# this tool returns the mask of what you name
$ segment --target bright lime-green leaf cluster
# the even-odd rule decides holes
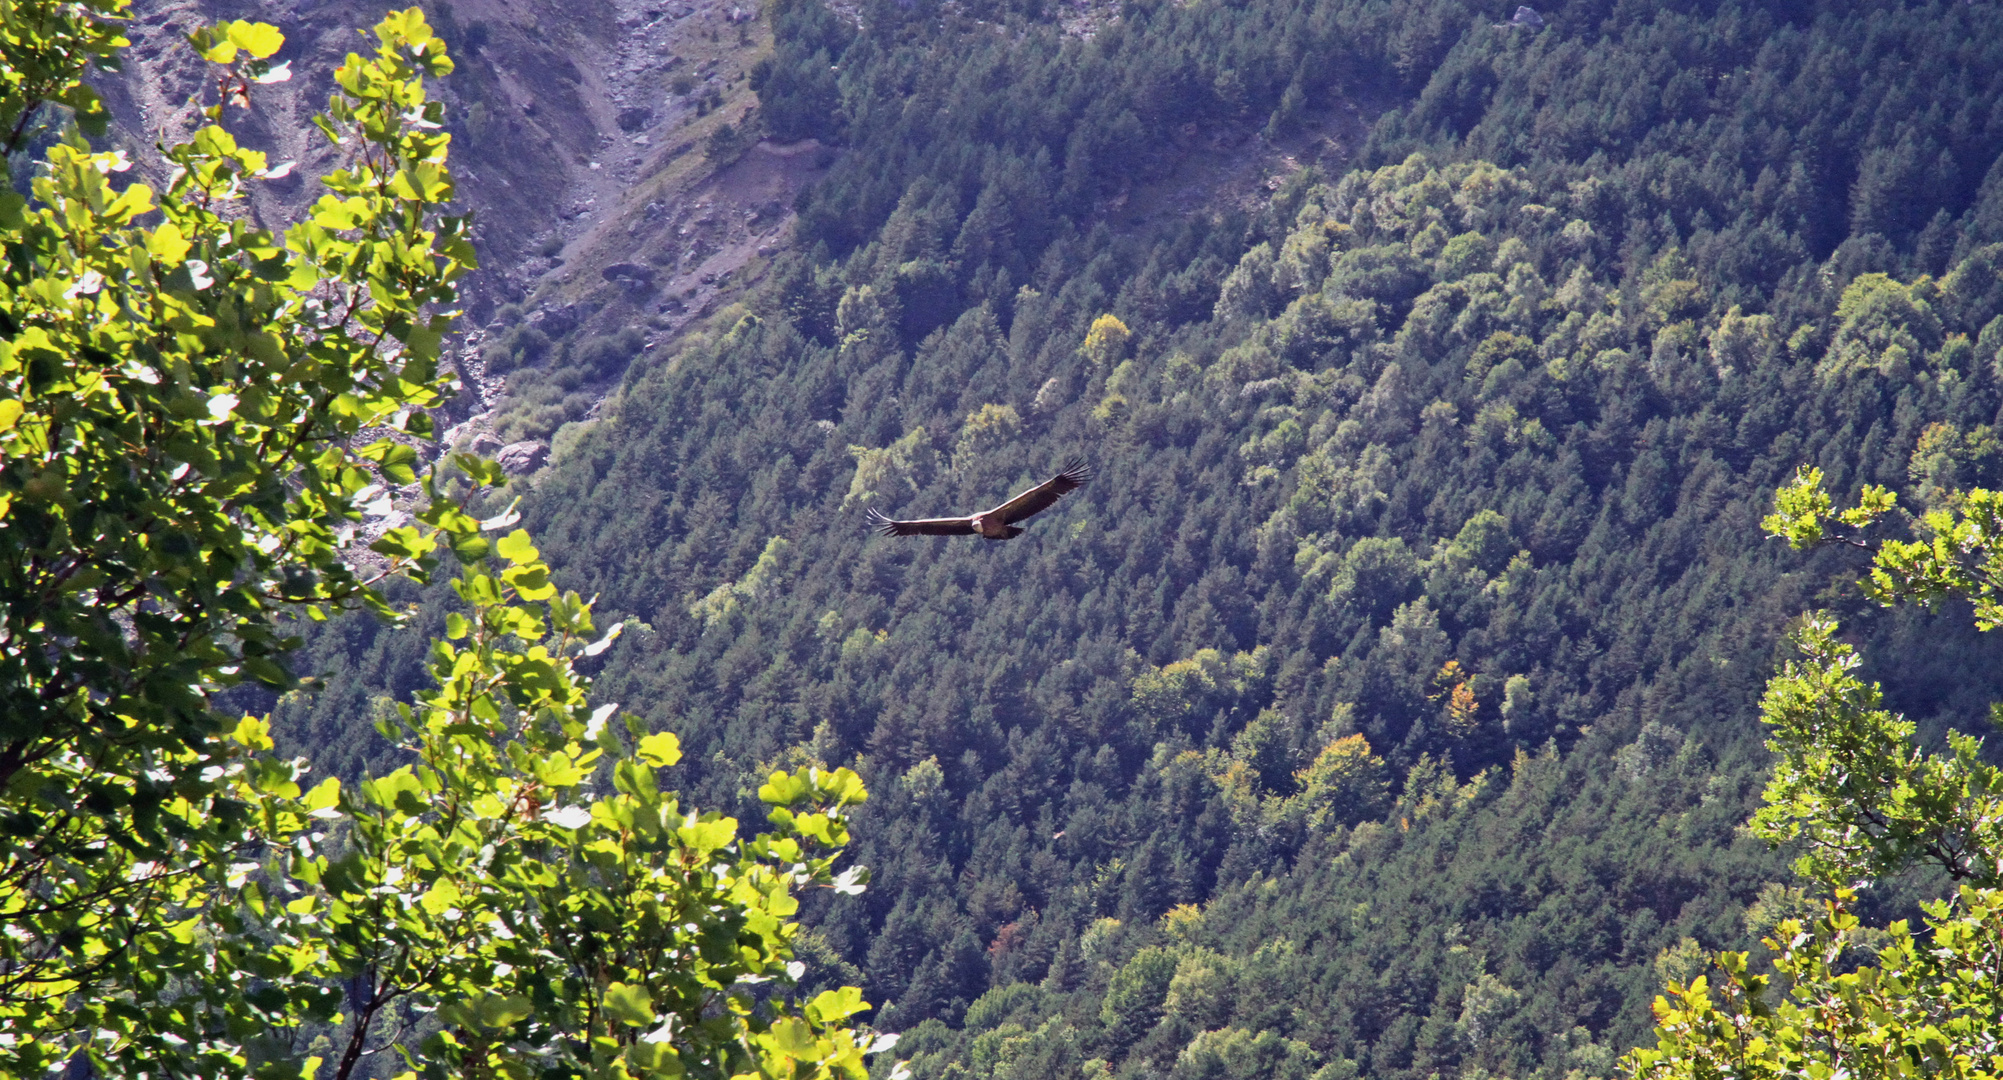
[[[1903,598],[1930,605],[1955,596],[1971,602],[1976,626],[1985,632],[2003,625],[2003,492],[1977,489],[1957,494],[1947,506],[1928,512],[1920,521],[1921,540],[1888,541],[1878,550],[1869,581],[1873,595],[1882,598]]]
[[[1826,916],[1809,926],[1786,920],[1765,944],[1775,953],[1773,976],[1756,974],[1745,952],[1716,955],[1713,975],[1673,984],[1656,1002],[1657,1046],[1633,1051],[1625,1061],[1631,1075],[1653,1080],[1726,1078],[1949,1077],[1976,1079],[2003,1076],[2003,770],[1984,760],[1979,738],[1950,731],[1947,754],[1928,753],[1916,743],[1914,724],[1882,708],[1880,688],[1856,678],[1858,659],[1827,614],[1811,614],[1791,637],[1798,655],[1768,682],[1761,709],[1778,759],[1751,829],[1772,842],[1802,845],[1797,871],[1830,891]],[[1946,506],[1915,523],[1924,539],[1871,544],[1852,535],[1844,540],[1875,552],[1865,591],[1879,602],[1968,600],[1983,630],[2002,623],[1996,599],[2003,576],[2003,498],[1980,489],[1946,497]],[[1913,934],[1904,922],[1890,926],[1873,962],[1860,964],[1851,950],[1864,934],[1851,910],[1856,888],[1921,863],[1933,865],[1961,884],[1956,896],[1925,905],[1927,934]],[[1888,491],[1867,487],[1857,508],[1834,513],[1819,471],[1807,467],[1781,492],[1764,528],[1801,549],[1830,540],[1832,523],[1860,532],[1895,507]]]
[[[2003,771],[1981,760],[1979,738],[1950,732],[1948,755],[1927,754],[1914,742],[1915,724],[1881,708],[1880,688],[1856,678],[1857,655],[1836,638],[1837,626],[1826,614],[1808,617],[1791,641],[1800,654],[1768,682],[1761,713],[1771,732],[1767,745],[1779,756],[1764,795],[1767,803],[1753,818],[1753,830],[1776,844],[1803,841],[1807,850],[1796,865],[1803,875],[1832,886],[1847,886],[1896,873],[1917,861],[1935,863],[1958,879],[1992,887],[2003,886]]]
[[[1857,530],[1865,529],[1896,506],[1896,496],[1883,486],[1869,485],[1862,490],[1859,506],[1839,512],[1834,512],[1832,499],[1824,488],[1822,471],[1813,467],[1802,467],[1789,484],[1776,492],[1776,510],[1762,521],[1762,528],[1768,535],[1784,539],[1796,550],[1805,550],[1832,538],[1828,528],[1833,521]]]
[[[45,105],[60,105],[89,134],[102,134],[109,117],[98,94],[82,77],[90,68],[116,69],[119,51],[130,43],[123,35],[123,14],[129,0],[9,0],[0,10],[0,136],[5,136],[10,154],[36,120],[36,112]]]
[[[731,818],[689,810],[660,786],[657,771],[680,760],[678,740],[591,705],[573,662],[601,645],[585,601],[556,591],[528,536],[518,529],[469,557],[452,586],[467,605],[432,648],[428,666],[435,686],[380,726],[409,753],[412,764],[333,797],[344,828],[338,852],[296,842],[270,869],[301,897],[270,912],[259,936],[284,945],[303,974],[346,987],[350,1000],[337,1062],[354,1061],[417,1010],[438,1017],[441,1027],[402,1046],[407,1057],[442,1075],[862,1077],[869,1036],[843,1023],[865,1005],[854,989],[788,1005],[798,889],[845,886],[857,875],[832,871],[850,810],[867,796],[850,770],[775,773],[763,791],[776,831],[746,838]],[[467,552],[480,524],[440,499],[416,542]],[[462,457],[454,463],[478,481],[499,479],[486,462]]]
[[[248,188],[280,171],[217,124],[161,151],[175,169],[166,193],[126,180],[127,160],[66,137],[36,165],[29,198],[0,191],[0,198],[0,652],[0,1022],[18,1037],[2,1051],[21,1063],[46,1059],[43,1035],[59,1031],[165,1061],[220,1062],[236,1053],[205,1037],[152,1046],[119,1040],[157,1024],[196,1024],[209,1006],[180,1005],[156,1015],[136,1005],[229,953],[189,927],[196,881],[237,864],[257,836],[259,801],[293,796],[298,768],[261,756],[269,741],[210,713],[209,693],[245,681],[291,687],[281,615],[358,603],[389,611],[344,548],[380,480],[414,480],[397,443],[354,444],[371,427],[421,436],[447,382],[435,364],[457,277],[473,265],[463,220],[442,214],[450,186],[413,191],[393,177],[443,167],[444,138],[422,120],[423,78],[445,69],[419,14],[403,13],[378,26],[375,58],[348,57],[327,125],[354,163],[342,173],[340,225],[305,224],[280,235],[253,226],[239,208]],[[101,113],[82,76],[115,60],[123,0],[13,4],[0,10],[7,66],[0,104],[10,158],[33,125]],[[243,85],[282,40],[270,26],[237,23],[202,32],[245,53],[221,78]]]
[[[1634,1051],[1626,1063],[1635,1077],[1750,1080],[1853,1077],[1933,1077],[1980,1080],[2003,1076],[2003,1047],[1995,1037],[2003,1016],[2003,894],[1965,886],[1956,901],[1927,904],[1928,937],[1915,937],[1904,922],[1893,924],[1873,963],[1853,967],[1860,922],[1847,909],[1855,893],[1839,889],[1823,917],[1809,926],[1787,919],[1765,943],[1776,953],[1775,970],[1789,988],[1775,1003],[1768,976],[1754,974],[1747,953],[1721,953],[1714,974],[1671,985],[1656,1002],[1658,1046]]]
[[[206,61],[227,65],[236,62],[240,50],[256,60],[263,60],[276,53],[283,43],[283,37],[274,26],[237,20],[199,29],[190,36],[190,42]]]
[[[31,200],[0,192],[0,725],[0,1075],[265,1077],[444,1076],[861,1078],[870,1036],[847,1023],[865,1005],[852,989],[794,1002],[797,891],[861,888],[861,868],[832,872],[861,783],[847,770],[773,775],[771,833],[744,837],[733,819],[683,808],[657,775],[681,756],[676,739],[592,706],[574,660],[609,648],[577,595],[561,593],[512,511],[480,520],[471,502],[503,479],[494,464],[462,454],[418,482],[416,440],[448,383],[437,364],[459,277],[474,264],[464,221],[440,213],[453,194],[440,113],[423,88],[452,65],[418,9],[383,19],[373,56],[348,56],[320,128],[348,155],[305,220],[278,234],[252,227],[236,207],[251,185],[287,172],[220,126],[228,103],[281,76],[276,28],[236,21],[196,32],[191,44],[221,70],[210,126],[162,152],[174,168],[167,193],[122,181],[125,159],[65,140],[38,166]],[[409,764],[349,788],[276,756],[263,719],[226,722],[210,710],[210,693],[249,680],[289,688],[283,618],[355,605],[396,617],[373,584],[391,573],[426,581],[450,556],[461,603],[428,660],[432,686],[381,724]],[[36,116],[101,114],[82,74],[115,61],[122,0],[0,4],[1,106],[15,152]],[[389,530],[359,552],[355,526],[388,485],[415,485],[416,524]],[[401,433],[362,445],[365,430]]]
[[[1865,583],[1867,595],[1882,603],[1915,602],[1931,606],[1950,598],[1963,598],[1973,605],[1976,625],[1985,632],[2003,625],[2003,493],[1979,488],[1945,494],[1941,506],[1926,513],[1915,522],[1919,539],[1866,543],[1859,534],[1896,508],[1896,496],[1881,486],[1865,486],[1855,507],[1835,511],[1820,470],[1806,466],[1776,496],[1776,510],[1762,521],[1765,531],[1801,551],[1835,539],[1874,551],[1874,560]],[[1830,526],[1843,525],[1853,532],[1838,536]]]

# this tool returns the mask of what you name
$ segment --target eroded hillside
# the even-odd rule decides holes
[[[741,130],[755,105],[746,72],[770,46],[770,29],[756,5],[715,0],[586,0],[569,4],[464,0],[430,12],[458,67],[432,90],[445,107],[460,205],[473,214],[482,270],[465,283],[465,321],[451,351],[468,392],[446,412],[453,441],[493,452],[512,442],[509,465],[525,470],[541,464],[559,427],[592,414],[634,357],[658,345],[753,281],[785,233],[794,197],[833,153],[816,144],[770,145]],[[331,93],[333,70],[384,6],[340,1],[316,4],[144,3],[137,5],[124,71],[103,86],[121,126],[117,135],[145,171],[151,143],[187,136],[214,95],[206,68],[181,39],[195,27],[224,18],[254,18],[278,24],[289,40],[279,55],[293,78],[255,88],[251,108],[231,108],[224,122],[242,141],[296,167],[250,193],[251,213],[274,223],[293,219],[319,194],[314,178],[331,167],[338,153],[307,121]],[[588,364],[573,363],[571,353],[595,342]]]

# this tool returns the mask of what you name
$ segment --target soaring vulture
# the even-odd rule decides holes
[[[894,520],[872,508],[869,519],[885,536],[937,535],[978,535],[991,540],[1005,540],[1019,535],[1025,530],[1015,524],[1053,505],[1061,496],[1082,486],[1092,478],[1091,470],[1075,461],[1054,477],[989,510],[964,517],[908,520]]]

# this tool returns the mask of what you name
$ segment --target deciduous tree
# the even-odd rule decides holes
[[[1765,944],[1776,953],[1774,977],[1755,973],[1745,952],[1720,953],[1712,973],[1670,985],[1656,1004],[1658,1046],[1633,1051],[1628,1062],[1637,1077],[1929,1076],[1992,1077],[2003,1073],[2003,857],[2003,771],[1981,759],[1979,738],[1950,732],[1945,755],[1921,749],[1912,723],[1883,709],[1879,687],[1856,677],[1858,658],[1826,613],[1807,617],[1791,639],[1799,654],[1768,683],[1761,710],[1778,760],[1752,829],[1775,843],[1801,842],[1797,871],[1829,889],[1822,917],[1783,920]],[[1916,540],[1868,540],[1865,531],[1897,506],[1889,491],[1867,487],[1857,508],[1836,512],[1818,470],[1804,468],[1781,494],[1765,528],[1801,548],[1841,540],[1874,550],[1865,592],[1882,603],[1971,601],[1978,627],[1995,627],[2003,549],[1996,528],[1999,495],[1976,488],[1916,521]],[[1923,934],[1898,921],[1868,963],[1858,946],[1875,943],[1852,910],[1857,888],[1917,863],[1931,863],[1961,884],[1955,896],[1926,904]]]
[[[559,591],[512,510],[482,520],[472,512],[502,476],[493,464],[462,454],[418,482],[415,446],[449,382],[437,365],[457,278],[474,264],[464,220],[441,213],[453,196],[440,111],[423,86],[452,68],[421,12],[411,8],[378,23],[372,56],[349,55],[319,127],[348,154],[307,218],[278,234],[252,227],[234,207],[249,186],[284,171],[228,134],[219,102],[190,142],[162,148],[174,176],[164,195],[116,179],[129,163],[67,134],[47,152],[29,197],[0,195],[0,733],[0,1072],[26,1077],[66,1067],[99,1076],[353,1076],[393,1050],[413,1076],[863,1076],[863,1053],[888,1047],[848,1023],[866,1005],[853,987],[794,1001],[797,889],[861,890],[862,871],[832,869],[862,784],[848,770],[773,772],[760,791],[773,831],[746,838],[734,819],[683,807],[657,776],[680,756],[676,739],[592,703],[574,661],[606,650],[583,599]],[[380,724],[406,763],[349,789],[275,756],[266,721],[221,716],[212,695],[247,681],[291,689],[289,620],[355,606],[398,617],[376,586],[391,574],[426,582],[456,563],[457,611],[428,655],[431,686]],[[121,0],[8,7],[3,98],[11,158],[38,124],[102,123],[84,73],[115,61]],[[192,35],[228,99],[253,93],[283,39],[272,26],[232,21]],[[354,538],[365,507],[415,483],[416,523],[386,531],[364,552]]]

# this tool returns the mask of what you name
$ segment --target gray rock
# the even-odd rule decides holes
[[[507,445],[501,449],[495,457],[496,461],[508,475],[518,476],[532,473],[546,463],[549,453],[548,445],[538,440],[526,440]]]
[[[656,273],[652,267],[642,263],[628,262],[610,264],[601,271],[603,279],[629,289],[641,289],[651,286]]]
[[[1539,13],[1529,6],[1519,6],[1510,21],[1510,25],[1536,29],[1542,28],[1546,23]]]
[[[539,310],[529,317],[526,324],[541,331],[553,339],[562,337],[577,326],[584,314],[578,309],[578,305],[572,304]]]

